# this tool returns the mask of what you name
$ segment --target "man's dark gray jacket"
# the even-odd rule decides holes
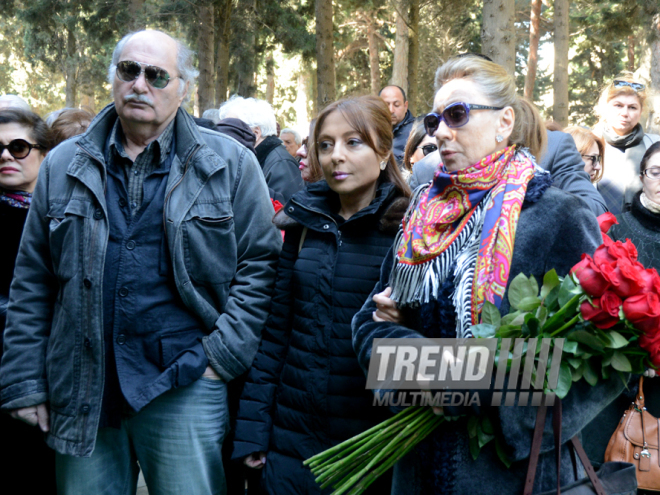
[[[49,153],[42,164],[18,255],[11,291],[0,378],[2,409],[29,407],[48,401],[51,415],[47,443],[63,455],[90,456],[94,448],[101,407],[104,378],[103,317],[103,273],[109,230],[105,190],[107,178],[103,150],[107,136],[118,115],[111,104],[96,117],[86,134],[67,140]],[[168,179],[163,214],[167,244],[176,287],[186,307],[197,317],[207,333],[202,342],[211,366],[226,382],[245,372],[252,363],[267,314],[282,237],[271,221],[274,212],[263,175],[253,154],[228,136],[197,127],[189,114],[179,109],[175,120],[176,148]],[[176,369],[160,375],[166,381],[174,378]]]
[[[540,164],[542,168],[551,172],[554,186],[580,197],[590,208],[596,216],[606,212],[607,208],[603,198],[590,181],[588,176],[584,170],[584,163],[571,136],[567,133],[555,131],[547,131],[548,139],[547,150],[543,156]],[[414,166],[412,175],[409,182],[411,189],[431,181],[440,160],[438,152],[434,152],[418,162]]]

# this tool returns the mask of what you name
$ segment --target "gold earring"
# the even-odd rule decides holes
[[[384,160],[380,162],[380,170],[383,171],[386,169],[387,165],[387,161],[385,160]]]

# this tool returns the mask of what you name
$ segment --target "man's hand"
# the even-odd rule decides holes
[[[47,407],[45,403],[39,404],[39,405],[16,409],[10,411],[10,415],[14,418],[23,421],[32,426],[36,426],[38,424],[40,429],[44,432],[49,432],[49,415]]]
[[[255,469],[262,469],[266,462],[266,452],[256,452],[251,454],[244,459],[244,464],[249,467]]]
[[[202,376],[209,379],[216,380],[222,380],[222,379],[209,364],[205,370]]]
[[[372,317],[374,321],[379,322],[385,321],[400,324],[404,324],[404,319],[402,313],[398,309],[395,301],[389,298],[392,292],[391,287],[387,287],[384,291],[373,296],[372,300],[376,303],[377,310],[373,312]]]

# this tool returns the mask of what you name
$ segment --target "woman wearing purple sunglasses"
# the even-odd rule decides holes
[[[580,198],[550,186],[552,177],[534,163],[545,147],[546,133],[539,114],[533,105],[517,96],[515,82],[503,67],[475,55],[451,58],[436,73],[438,85],[433,112],[425,117],[426,132],[435,138],[442,161],[431,183],[417,188],[403,222],[403,227],[381,269],[381,279],[372,292],[372,297],[353,318],[353,346],[362,368],[368,371],[374,338],[472,338],[471,325],[479,323],[484,302],[492,302],[505,314],[509,311],[507,292],[510,282],[519,272],[540,280],[550,268],[564,276],[585,252],[591,254],[602,240],[595,216]],[[433,412],[453,417],[454,421],[444,423],[394,466],[392,493],[411,495],[438,493],[453,495],[488,493],[504,495],[522,494],[537,408],[522,402],[511,408],[492,403],[489,391],[467,391],[479,395],[479,405],[436,407]],[[563,442],[578,433],[588,422],[624,389],[622,382],[612,380],[593,387],[575,384],[563,402]],[[499,440],[485,445],[476,461],[472,459],[467,423],[472,415],[487,415]],[[548,443],[540,457],[535,494],[556,487],[555,452]],[[561,469],[561,485],[574,481],[573,469]],[[498,458],[498,447],[513,462],[508,469]],[[567,447],[561,449],[562,464],[571,463]],[[452,383],[434,383],[440,388],[451,387]],[[546,435],[553,436],[548,425]]]

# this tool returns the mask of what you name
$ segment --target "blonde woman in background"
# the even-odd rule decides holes
[[[576,144],[578,150],[584,162],[584,170],[589,176],[592,183],[596,184],[602,179],[604,171],[604,141],[593,133],[590,129],[578,126],[566,127],[564,131],[572,136]]]
[[[608,165],[601,180],[596,187],[603,197],[609,210],[616,215],[629,210],[634,196],[642,187],[639,177],[639,165],[647,148],[660,139],[660,136],[645,133],[639,122],[648,96],[646,86],[629,73],[619,75],[602,91],[596,111],[601,120],[594,129],[595,134],[602,137],[605,143],[604,158]]]

